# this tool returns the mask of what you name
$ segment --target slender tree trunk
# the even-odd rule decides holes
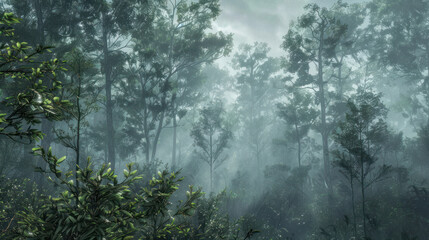
[[[53,140],[53,138],[52,129],[54,128],[54,124],[53,122],[46,119],[43,119],[42,122],[42,131],[45,135],[46,136],[42,139],[41,146],[45,149],[49,149],[50,146]],[[42,188],[44,180],[44,175],[43,177],[41,173],[39,177],[39,184],[40,182]],[[43,161],[41,161],[40,166],[43,168],[41,169],[46,169],[47,164]]]
[[[182,146],[180,141],[179,140],[178,147],[178,154],[177,159],[178,165],[180,165],[182,161]]]
[[[79,72],[78,77],[78,87],[76,103],[77,107],[77,127],[76,146],[76,164],[75,168],[76,172],[76,185],[79,190],[79,183],[77,174],[78,168],[79,165],[80,167],[80,142],[81,118],[81,109],[80,105],[81,85],[82,83],[80,74]],[[78,71],[80,72],[80,68]]]
[[[213,193],[213,164],[210,164],[210,193]]]
[[[102,22],[103,24],[102,29],[103,33],[102,38],[103,44],[104,66],[105,81],[106,103],[106,122],[107,140],[106,138],[107,144],[107,162],[111,163],[112,169],[115,169],[115,144],[114,139],[113,114],[112,89],[112,81],[111,76],[112,68],[110,64],[109,57],[108,43],[107,38],[108,38],[108,34],[107,30],[108,26],[106,13],[102,12]]]
[[[158,121],[158,125],[157,128],[153,142],[152,147],[151,161],[154,161],[156,156],[157,147],[159,140],[160,135],[162,130],[165,116],[165,112],[167,107],[166,104],[166,100],[167,96],[166,89],[169,83],[168,84],[168,80],[167,80],[164,86],[164,93],[161,101],[161,105],[163,109],[161,113],[160,117]]]
[[[45,38],[43,16],[42,7],[39,0],[34,0],[35,10],[36,10],[37,24],[38,38],[39,36],[38,42],[39,44],[44,45],[45,43]]]
[[[39,45],[45,45],[45,28],[43,16],[42,6],[40,0],[34,0],[34,5],[36,13],[38,38],[37,40]],[[48,149],[50,146],[53,139],[52,132],[51,132],[54,126],[53,122],[50,121],[45,119],[42,119],[42,123],[41,125],[42,131],[45,135],[45,136],[42,140],[41,145],[44,149]],[[37,178],[36,182],[38,182],[40,187],[43,188],[44,180],[44,176],[40,173]],[[46,169],[47,164],[42,159],[38,164],[42,169]]]
[[[161,101],[161,105],[162,109],[160,117],[158,121],[158,124],[154,139],[152,144],[152,148],[151,161],[154,161],[156,156],[157,147],[162,129],[164,126],[164,121],[165,115],[167,108],[167,90],[169,86],[169,77],[168,77],[165,82],[163,88],[164,93],[163,94]],[[171,74],[170,72],[170,76],[171,78]]]
[[[300,139],[299,132],[297,124],[295,124],[295,129],[297,138],[296,141],[297,139],[298,149],[298,162],[300,168],[301,166],[301,143]]]
[[[350,173],[350,179],[351,195],[352,205],[353,221],[354,233],[354,237],[357,237],[357,231],[356,216],[355,203],[354,192],[353,177],[353,173]]]
[[[254,78],[255,67],[253,64],[250,69],[249,78],[250,76],[250,97],[251,101],[250,112],[250,143],[254,144],[254,146],[251,145],[253,151],[256,158],[258,179],[262,179],[262,172],[260,160],[260,154],[259,137],[260,137],[259,133],[256,128],[255,123],[255,115],[257,115],[255,104],[255,88],[254,83],[255,79]]]
[[[176,153],[177,135],[177,128],[176,111],[176,106],[173,106],[174,110],[173,115],[173,138],[172,155],[172,166],[173,172],[176,168]]]
[[[157,129],[155,137],[153,141],[152,148],[151,161],[154,161],[156,156],[157,146],[159,139],[163,126],[164,119],[165,115],[165,112],[163,111],[159,120]]]
[[[363,150],[364,146],[362,144],[360,151],[360,164],[361,172],[360,176],[361,186],[362,204],[363,225],[364,239],[367,239],[366,221],[365,196],[365,184],[364,163],[364,159]],[[359,138],[362,142],[362,133],[360,133],[360,136]]]
[[[329,156],[328,137],[329,133],[328,132],[326,120],[326,102],[324,90],[323,67],[323,58],[322,53],[323,55],[324,41],[324,27],[321,28],[320,38],[319,40],[320,42],[318,52],[318,79],[319,95],[321,110],[321,130],[323,150],[324,170],[324,175],[326,183],[328,187],[329,198],[333,197],[332,196],[332,185],[330,179],[330,169]],[[324,21],[321,25],[325,25]]]
[[[367,239],[366,221],[366,217],[365,200],[365,189],[364,182],[362,182],[361,186],[362,202],[362,206],[363,224],[363,230],[365,239]],[[362,168],[361,172],[361,181],[364,181],[364,172]],[[362,162],[362,166],[363,168],[363,160]]]
[[[149,115],[148,109],[147,102],[145,94],[145,83],[142,77],[141,82],[141,97],[143,104],[143,121],[144,137],[146,142],[145,145],[145,153],[146,163],[148,164],[150,161],[150,150],[151,146],[149,133],[150,131],[149,129],[148,116],[149,118],[148,113]]]
[[[22,153],[22,158],[18,165],[20,170],[19,173],[23,178],[30,178],[34,180],[36,180],[35,176],[34,168],[33,170],[34,162],[34,156],[32,153],[32,149],[35,145],[33,143],[30,143],[26,144],[22,144],[22,149],[23,155]],[[41,175],[42,174],[38,173],[37,174]],[[38,175],[36,176],[39,177]]]
[[[145,145],[145,153],[146,163],[149,164],[150,160],[150,150],[151,146],[149,132],[150,132],[149,128],[148,117],[148,108],[145,93],[145,83],[142,77],[141,82],[141,97],[143,104],[143,121],[144,137],[146,142]]]
[[[338,84],[339,82],[338,91],[339,99],[342,100],[343,98],[344,90],[344,86],[342,74],[343,57],[343,55],[339,61],[336,57],[337,61],[336,59],[338,66]]]
[[[209,140],[210,148],[210,157],[209,155],[210,159],[210,191],[212,194],[213,190],[213,131],[210,131],[210,136]]]
[[[428,71],[428,74],[424,81],[425,85],[424,87],[426,91],[425,92],[427,104],[429,104],[429,42],[427,42],[426,49],[427,56],[428,58],[426,70]],[[429,111],[428,109],[426,112],[428,116],[427,115],[428,119],[428,124],[429,122],[429,115],[428,111]]]
[[[254,139],[255,141],[255,148],[256,148],[255,152],[257,164],[259,171],[260,172],[262,172],[261,169],[260,152],[260,148],[259,144],[258,139]]]

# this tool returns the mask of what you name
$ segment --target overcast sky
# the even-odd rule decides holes
[[[290,21],[295,19],[303,13],[303,7],[309,3],[316,3],[322,6],[331,6],[337,0],[221,0],[222,13],[217,20],[214,26],[214,30],[234,34],[234,43],[235,47],[242,43],[252,43],[256,41],[268,43],[272,50],[270,55],[277,57],[283,55],[283,51],[279,48],[282,42],[282,38],[287,32]],[[343,2],[356,2],[361,0],[349,0]]]

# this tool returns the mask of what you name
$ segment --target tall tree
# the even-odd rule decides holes
[[[74,164],[76,173],[78,171],[82,154],[82,147],[83,133],[85,128],[88,127],[87,117],[92,113],[98,110],[97,102],[99,99],[99,93],[96,88],[92,87],[96,84],[96,78],[93,77],[96,75],[96,70],[93,63],[89,57],[84,54],[81,50],[75,49],[66,55],[67,65],[70,75],[70,79],[64,83],[66,91],[64,91],[63,96],[71,100],[72,107],[69,107],[65,113],[65,119],[64,119],[68,129],[56,129],[55,132],[60,143],[74,151],[75,155],[75,160]],[[76,184],[79,188],[79,183],[76,175]]]
[[[5,13],[0,19],[0,34],[2,39],[0,50],[0,118],[0,136],[4,137],[8,137],[18,141],[28,141],[30,143],[43,139],[44,135],[38,126],[42,119],[57,120],[61,119],[64,107],[68,106],[67,100],[61,101],[59,97],[62,83],[57,79],[57,73],[63,71],[62,62],[55,58],[49,59],[49,48],[41,46],[33,48],[26,42],[17,41],[14,34],[14,25],[20,21],[18,18],[14,17],[12,13]],[[23,160],[19,165],[24,167],[23,170],[24,174],[28,174],[32,171],[27,171],[28,167],[34,165],[28,162],[27,147],[32,145],[26,144],[24,148]]]
[[[220,13],[220,7],[217,0],[191,2],[186,0],[165,2],[155,6],[155,10],[151,12],[153,21],[149,31],[137,27],[133,33],[134,49],[136,53],[130,61],[130,68],[129,79],[122,84],[124,92],[123,104],[128,113],[126,132],[134,132],[133,136],[134,142],[140,145],[145,153],[147,163],[155,160],[159,139],[163,128],[169,124],[173,117],[173,129],[177,129],[176,119],[179,114],[178,107],[181,92],[191,84],[183,82],[190,81],[191,77],[184,78],[184,73],[199,73],[192,70],[212,61],[228,53],[232,42],[231,35],[226,35],[221,32],[213,33],[208,33],[212,23]],[[177,140],[173,134],[173,146]],[[173,152],[173,160],[175,160],[175,152]]]
[[[22,23],[16,26],[16,36],[20,39],[24,39],[33,46],[43,46],[56,45],[54,53],[45,54],[44,61],[54,56],[62,59],[64,54],[74,42],[76,36],[78,32],[78,20],[75,14],[75,0],[69,1],[28,0],[19,1],[7,0],[6,2],[4,11],[12,11],[20,18]],[[44,148],[48,148],[54,139],[54,135],[52,131],[55,123],[44,118],[41,122],[41,130],[45,135],[41,143]],[[31,143],[23,146],[26,152],[32,149]],[[43,184],[43,177],[36,179]],[[43,161],[37,164],[47,166]],[[57,77],[61,78],[61,74]]]
[[[297,147],[297,152],[298,166],[301,167],[302,159],[302,141],[307,135],[313,122],[316,118],[318,113],[312,106],[313,99],[310,94],[305,92],[301,90],[295,90],[292,94],[292,96],[288,98],[288,103],[284,104],[278,104],[278,114],[281,119],[285,121],[287,127],[286,128],[287,136],[291,141],[296,143]]]
[[[352,4],[350,5],[340,5],[331,9],[332,13],[339,22],[347,27],[347,31],[342,34],[335,45],[330,48],[328,54],[333,57],[329,59],[330,67],[326,74],[335,88],[333,92],[335,96],[333,99],[338,103],[345,102],[347,99],[347,93],[353,90],[352,84],[355,83],[351,78],[353,77],[356,67],[360,65],[364,65],[368,61],[364,61],[360,55],[366,47],[363,42],[366,40],[365,37],[366,30],[362,26],[366,16],[364,8],[359,4]]]
[[[0,92],[2,99],[2,111],[0,119],[0,134],[11,138],[16,137],[21,138],[26,138],[30,140],[39,140],[43,138],[42,132],[35,127],[43,118],[58,119],[61,117],[61,103],[56,95],[56,91],[62,87],[56,76],[55,71],[63,71],[62,63],[57,58],[44,61],[45,55],[49,52],[49,48],[40,46],[34,49],[25,42],[16,41],[13,37],[14,31],[13,24],[19,23],[19,19],[15,17],[12,13],[5,13],[0,19],[0,33],[4,40],[0,48],[1,52],[0,67],[0,77],[1,85]],[[28,125],[27,129],[23,130],[24,124]]]
[[[202,94],[200,90],[204,79],[202,75],[200,67],[192,67],[194,68],[185,69],[178,73],[175,81],[173,84],[173,92],[172,96],[171,111],[170,116],[172,120],[173,133],[172,154],[172,169],[176,169],[178,165],[177,156],[177,142],[179,138],[178,135],[178,128],[182,119],[186,116],[187,112],[193,108],[202,98]]]
[[[338,159],[336,163],[343,170],[343,175],[347,177],[353,194],[353,179],[355,179],[360,183],[361,203],[364,239],[368,239],[366,197],[366,189],[375,183],[384,179],[388,173],[390,167],[386,165],[381,165],[375,170],[379,152],[382,146],[381,144],[388,134],[387,125],[385,121],[387,111],[380,99],[382,95],[363,89],[359,89],[354,101],[348,101],[349,110],[344,121],[339,124],[339,128],[334,135],[334,140],[338,143],[345,154],[337,154]],[[354,204],[354,196],[352,196],[352,204]],[[353,214],[355,215],[354,205],[353,207]]]
[[[197,148],[196,152],[199,158],[204,161],[209,165],[210,175],[210,191],[213,192],[213,174],[214,170],[227,160],[228,156],[225,154],[225,150],[228,148],[228,144],[232,137],[232,133],[225,124],[224,115],[223,117],[224,111],[222,102],[217,101],[215,102],[211,102],[208,106],[204,107],[200,110],[200,119],[194,125],[191,132],[191,135],[194,140],[194,144]]]
[[[257,165],[258,173],[261,173],[261,160],[263,157],[263,153],[266,147],[265,131],[269,122],[268,117],[270,100],[273,96],[273,89],[271,85],[274,78],[279,69],[278,60],[268,56],[270,49],[266,43],[260,43],[256,42],[252,45],[246,44],[241,45],[238,52],[234,56],[232,62],[234,67],[238,70],[236,88],[238,92],[237,105],[242,120],[243,134],[244,141],[255,161]]]
[[[297,22],[291,25],[291,28],[284,37],[283,48],[288,54],[285,59],[286,70],[297,75],[297,80],[294,85],[297,87],[306,87],[308,86],[314,90],[316,98],[316,102],[320,105],[320,122],[316,129],[320,132],[322,138],[324,173],[325,181],[332,193],[332,188],[330,180],[329,141],[329,136],[332,129],[327,115],[328,105],[328,83],[329,78],[325,78],[325,73],[331,61],[334,57],[333,52],[340,40],[347,30],[347,26],[343,24],[335,18],[332,10],[345,7],[340,1],[330,9],[320,7],[316,4],[310,4],[305,7],[306,13],[298,18]],[[315,71],[310,70],[314,67]]]
[[[121,51],[128,46],[130,30],[133,28],[133,23],[143,19],[140,18],[148,4],[146,1],[139,1],[129,0],[123,1],[115,0],[111,1],[103,0],[94,0],[86,1],[79,1],[80,7],[79,13],[81,17],[84,32],[83,45],[86,51],[92,52],[100,56],[100,69],[104,79],[103,87],[104,87],[105,100],[104,104],[106,124],[105,145],[106,161],[111,163],[113,168],[115,168],[116,162],[116,152],[115,135],[114,112],[115,103],[113,87],[117,81],[125,61],[122,61],[124,53]]]
[[[427,16],[429,12],[429,2],[425,0],[416,0],[410,1],[400,0],[394,1],[379,0],[368,3],[370,22],[367,26],[368,35],[367,40],[369,46],[367,48],[372,50],[370,56],[375,60],[373,66],[378,69],[390,69],[380,73],[380,78],[385,78],[387,83],[393,83],[400,88],[400,92],[403,94],[403,98],[397,98],[393,101],[398,104],[398,100],[406,100],[408,104],[401,104],[404,117],[409,118],[415,129],[427,123],[429,116],[429,110],[428,106],[429,100],[429,43],[428,45],[429,34]]]

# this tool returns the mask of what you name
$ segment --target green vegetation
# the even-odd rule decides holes
[[[429,0],[404,0],[332,1],[330,6],[312,1],[305,5],[298,1],[239,1],[201,0],[144,1],[140,0],[3,0],[0,7],[0,239],[49,239],[84,240],[88,239],[211,240],[225,239],[230,240],[329,240],[360,239],[394,240],[427,239],[429,235],[429,120]],[[282,10],[300,4],[299,16],[285,30],[278,20],[285,19]]]

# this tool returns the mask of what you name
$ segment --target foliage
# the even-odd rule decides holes
[[[297,23],[292,25],[284,37],[282,48],[288,53],[287,58],[284,58],[284,68],[293,76],[290,83],[293,87],[314,89],[315,103],[320,106],[319,116],[315,125],[314,129],[320,133],[322,138],[322,142],[324,173],[325,182],[328,186],[329,196],[327,197],[332,197],[331,166],[329,154],[329,145],[328,141],[334,126],[332,117],[329,117],[330,113],[330,106],[332,103],[329,90],[331,77],[326,76],[327,71],[331,66],[338,50],[341,42],[347,31],[347,25],[341,22],[334,13],[348,6],[341,1],[337,1],[331,8],[321,7],[316,4],[309,4],[305,6],[305,13],[299,17]],[[315,72],[311,68],[312,65],[316,66]]]
[[[25,42],[16,41],[14,38],[14,32],[13,25],[19,23],[20,20],[11,13],[4,13],[0,20],[0,36],[2,40],[0,48],[0,78],[2,102],[0,116],[0,135],[4,135],[13,138],[26,138],[30,140],[39,140],[43,138],[43,133],[33,126],[40,123],[40,119],[45,118],[52,120],[57,120],[61,118],[61,110],[69,105],[68,100],[61,100],[56,93],[62,87],[60,82],[57,78],[57,72],[66,70],[62,67],[63,62],[55,58],[47,60],[50,47],[38,46],[34,49]]]
[[[169,200],[171,196],[178,188],[178,182],[183,180],[184,178],[176,179],[178,172],[169,174],[167,171],[158,172],[158,177],[152,179],[149,183],[149,187],[142,189],[140,196],[141,211],[143,211],[143,217],[140,230],[145,238],[143,239],[169,239],[168,236],[178,236],[182,235],[187,236],[190,230],[190,229],[184,226],[183,217],[188,217],[193,214],[197,206],[195,202],[202,196],[201,188],[194,192],[192,186],[189,186],[189,189],[186,193],[186,200],[180,200],[178,205],[175,210],[169,209],[170,204]]]
[[[174,221],[174,217],[183,216],[188,216],[195,207],[194,201],[201,196],[201,190],[193,191],[191,187],[186,197],[186,201],[178,207],[173,215],[168,215],[169,198],[177,189],[177,182],[182,179],[176,179],[176,173],[169,174],[165,171],[159,174],[157,178],[153,178],[150,183],[150,188],[143,189],[141,193],[134,193],[130,191],[130,184],[142,178],[137,175],[137,171],[132,169],[133,164],[128,164],[124,172],[124,179],[119,181],[113,170],[107,165],[103,165],[99,171],[93,170],[90,158],[85,168],[78,167],[77,180],[81,185],[76,185],[73,180],[73,172],[63,173],[59,168],[65,157],[59,158],[53,155],[50,148],[47,152],[42,148],[35,148],[35,153],[40,156],[48,163],[50,171],[55,178],[48,177],[54,185],[66,188],[58,197],[49,197],[41,200],[42,207],[35,210],[27,209],[19,214],[19,225],[6,237],[16,239],[100,239],[104,238],[115,239],[132,239],[133,234],[148,235],[148,239],[161,239],[173,231],[184,232]],[[157,223],[155,218],[164,220]],[[40,167],[38,171],[43,171]],[[151,221],[155,225],[150,225]]]
[[[211,195],[208,199],[204,198],[200,199],[197,203],[197,207],[195,216],[196,222],[196,227],[194,227],[195,231],[193,239],[239,239],[239,235],[241,236],[242,232],[240,230],[240,220],[233,221],[228,215],[224,208],[225,203],[228,197],[226,191],[222,191],[222,192],[216,195]]]
[[[200,239],[392,239],[426,239],[428,235],[429,199],[427,178],[429,147],[429,87],[428,0],[372,0],[351,5],[339,0],[330,7],[308,3],[296,21],[292,21],[283,39],[283,73],[267,43],[246,43],[238,47],[228,66],[221,70],[214,62],[232,51],[232,35],[218,31],[226,27],[216,20],[221,14],[222,0],[185,0],[169,1],[131,0],[0,0],[0,128],[0,176],[0,207],[0,239],[157,239],[195,240]],[[186,185],[174,170],[178,164],[186,167],[187,183],[203,185],[210,179],[210,195],[203,199],[201,189],[179,189],[179,184]],[[268,2],[255,1],[242,4],[242,11],[261,12]],[[58,152],[66,152],[67,158],[57,158],[48,148],[53,128],[61,144],[51,146]],[[171,170],[160,171],[159,158],[172,153]],[[115,168],[122,167],[130,158],[143,168],[137,172],[132,164],[126,165],[123,175],[117,177]],[[279,151],[272,157],[267,147],[273,137]],[[28,156],[35,140],[43,139],[41,146],[34,149],[38,157]],[[216,195],[214,183],[223,181],[227,190]],[[37,175],[28,171],[33,165],[40,166]],[[199,160],[208,163],[210,169],[200,168]],[[39,181],[38,176],[47,176],[50,182]],[[90,155],[95,157],[84,162],[81,157]],[[23,146],[21,138],[31,142]],[[225,104],[214,99],[226,98]],[[254,30],[263,24],[252,24]],[[238,6],[228,2],[227,7]]]
[[[211,102],[211,103],[200,110],[200,119],[194,124],[191,132],[191,136],[194,140],[194,144],[197,148],[196,152],[199,158],[207,163],[210,168],[210,191],[213,191],[213,171],[229,158],[225,153],[225,151],[229,146],[229,142],[233,136],[231,131],[226,125],[223,117],[224,111],[222,101]]]
[[[198,85],[202,79],[198,76],[200,68],[229,53],[232,43],[232,36],[219,32],[209,32],[213,22],[220,13],[219,0],[201,0],[197,1],[180,0],[156,3],[147,13],[154,20],[148,25],[139,25],[131,32],[134,52],[128,57],[128,67],[126,77],[121,84],[122,92],[120,101],[127,114],[124,129],[128,136],[129,140],[136,148],[144,150],[147,163],[155,160],[160,135],[164,128],[177,118],[185,116],[187,105],[193,105]]]
[[[346,115],[345,120],[339,123],[338,129],[334,134],[334,139],[344,151],[340,150],[336,152],[337,159],[335,163],[340,169],[340,170],[350,183],[355,237],[357,236],[356,221],[356,217],[353,186],[353,180],[359,181],[362,201],[363,237],[368,238],[368,230],[366,227],[367,218],[365,193],[367,189],[374,184],[385,179],[390,171],[390,166],[383,164],[379,166],[376,165],[381,142],[388,136],[387,125],[384,120],[386,116],[387,111],[380,99],[380,95],[364,89],[359,89],[354,101],[349,100],[348,105],[350,110]]]
[[[262,159],[266,156],[268,131],[271,124],[269,120],[273,113],[271,104],[271,100],[276,96],[272,86],[276,79],[280,68],[278,58],[269,57],[270,49],[266,43],[256,42],[252,44],[244,44],[240,45],[237,52],[232,59],[232,66],[237,70],[235,88],[238,94],[235,107],[241,127],[240,137],[243,142],[243,148],[247,154],[242,156],[250,161],[255,162],[255,166],[260,170],[263,168]],[[260,176],[262,171],[259,172]]]
[[[251,205],[248,217],[250,221],[253,220],[249,227],[260,230],[261,234],[255,238],[259,239],[308,239],[311,226],[314,218],[308,204],[308,199],[305,193],[308,186],[305,180],[309,177],[310,166],[303,166],[291,169],[290,167],[282,164],[277,164],[265,167],[265,183],[266,189],[260,198]],[[277,200],[282,198],[282,202]]]
[[[302,148],[302,143],[303,139],[307,136],[311,126],[315,120],[317,116],[317,112],[311,105],[312,98],[309,94],[296,89],[291,95],[288,99],[288,103],[284,104],[280,103],[277,105],[279,117],[286,123],[287,127],[286,134],[288,142],[292,142],[296,143],[297,147],[298,162],[298,166],[301,166]]]
[[[20,217],[17,216],[17,212],[34,207],[37,202],[37,198],[40,196],[35,184],[30,182],[29,179],[23,179],[9,178],[2,175],[0,179],[0,237],[6,236],[16,225],[16,220]]]

